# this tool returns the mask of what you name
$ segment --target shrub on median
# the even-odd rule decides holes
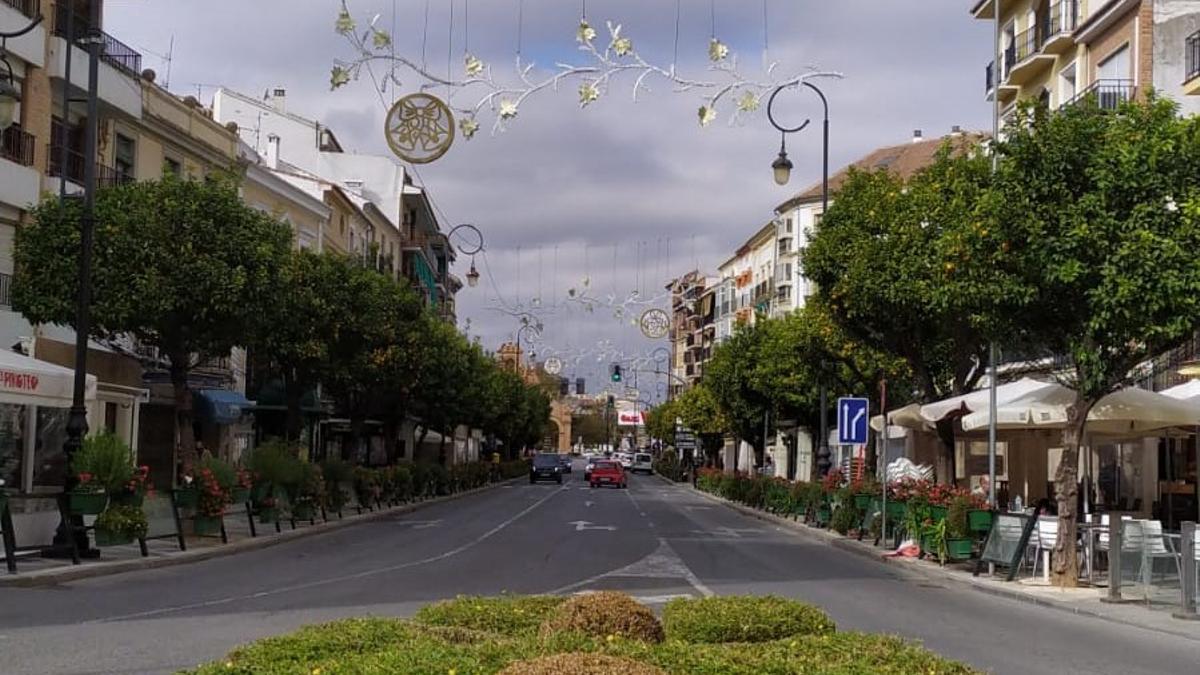
[[[662,669],[631,659],[600,654],[580,653],[550,655],[513,663],[501,671],[500,675],[667,675]]]
[[[508,595],[495,597],[461,596],[453,600],[444,601],[421,608],[414,618],[418,622],[429,625],[464,628],[511,636],[535,633],[541,625],[564,600],[560,597],[550,596],[519,596]]]
[[[559,605],[541,625],[541,634],[545,636],[556,633],[575,632],[588,636],[602,638],[611,636],[628,638],[648,642],[660,642],[663,638],[663,628],[653,612],[624,593],[602,591],[570,598]]]
[[[701,599],[675,599],[665,606],[662,621],[667,639],[695,643],[762,642],[807,635],[827,635],[835,632],[835,624],[824,612],[817,608],[800,602],[772,596],[762,597],[713,597]]]

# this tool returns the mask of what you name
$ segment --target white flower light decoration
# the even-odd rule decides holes
[[[502,99],[499,105],[499,115],[501,119],[511,119],[516,117],[518,113],[518,104],[514,101],[506,99]]]
[[[714,37],[710,40],[708,51],[709,58],[714,63],[723,61],[727,59],[729,55],[729,47],[722,42],[718,38]]]
[[[485,65],[483,61],[475,56],[469,53],[464,56],[464,68],[465,72],[468,77],[474,77],[480,75],[485,70]]]
[[[579,88],[579,99],[581,107],[585,107],[589,104],[599,99],[600,95],[599,89],[594,81],[584,81]]]
[[[738,100],[737,104],[737,108],[740,112],[747,113],[756,111],[760,106],[760,99],[754,92],[747,90],[743,94]]]
[[[699,122],[702,127],[706,127],[712,123],[717,118],[717,113],[715,109],[709,106],[702,106],[698,112]]]
[[[585,45],[590,45],[597,36],[595,29],[588,23],[586,19],[581,19],[580,23],[577,30],[576,37],[577,41]]]
[[[480,126],[474,117],[469,116],[460,118],[458,124],[463,136],[468,139],[472,138],[478,131]]]
[[[611,41],[609,47],[613,52],[619,56],[624,57],[633,53],[633,47],[631,39],[620,35],[622,27],[620,24],[614,25],[609,21],[608,26],[611,37]]]

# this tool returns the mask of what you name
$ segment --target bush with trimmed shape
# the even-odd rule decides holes
[[[667,675],[662,669],[631,659],[592,653],[567,653],[540,657],[514,663],[500,671],[500,675]]]
[[[622,637],[649,642],[660,642],[663,638],[663,628],[653,612],[626,594],[612,591],[601,591],[571,598],[559,605],[541,626],[541,635],[563,632],[576,632],[589,636],[603,638],[610,636]]]
[[[535,633],[541,625],[564,601],[562,597],[548,596],[522,596],[507,595],[495,597],[461,596],[455,599],[441,602],[421,608],[414,617],[415,621],[428,625],[463,628],[490,632],[501,635],[513,636]]]
[[[761,642],[808,635],[827,635],[836,632],[835,623],[820,609],[803,603],[773,596],[759,597],[739,597],[735,596],[697,599],[674,599],[664,607],[662,622],[667,639],[696,643]]]

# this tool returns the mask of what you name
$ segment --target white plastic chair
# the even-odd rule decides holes
[[[1157,520],[1146,520],[1141,522],[1143,531],[1141,565],[1141,578],[1147,588],[1151,585],[1153,578],[1153,561],[1158,559],[1169,558],[1174,561],[1177,568],[1177,575],[1181,573],[1180,559],[1168,538],[1164,536],[1161,522]]]
[[[1039,559],[1043,564],[1043,575],[1045,582],[1049,582],[1050,555],[1056,544],[1058,533],[1058,519],[1053,516],[1039,516],[1036,531],[1037,538],[1033,568],[1033,576],[1037,577],[1037,570]]]

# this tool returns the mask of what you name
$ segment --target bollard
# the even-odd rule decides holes
[[[1124,521],[1118,517],[1110,519],[1109,530],[1109,577],[1108,594],[1100,601],[1107,603],[1124,603],[1121,592],[1123,540],[1123,529]]]
[[[1197,524],[1193,522],[1184,522],[1181,526],[1181,564],[1180,568],[1181,578],[1181,611],[1173,614],[1176,619],[1193,620],[1200,620],[1200,616],[1196,611],[1197,588],[1196,584],[1197,562]]]

